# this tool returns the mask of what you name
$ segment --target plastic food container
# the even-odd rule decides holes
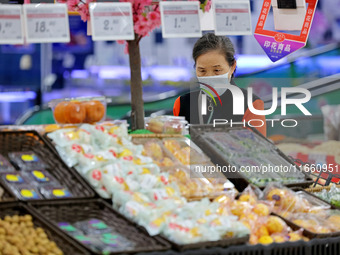
[[[104,97],[81,97],[77,98],[72,98],[56,99],[49,102],[49,107],[51,107],[56,124],[70,124],[91,123],[95,123],[100,122],[105,120],[106,114],[107,102],[110,102]]]
[[[186,129],[185,129],[187,122],[184,117],[168,116],[158,116],[154,117],[150,117],[146,118],[145,117],[146,129],[154,133],[172,134],[185,135],[186,133]]]

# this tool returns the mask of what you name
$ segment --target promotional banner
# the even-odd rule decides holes
[[[305,0],[308,5],[306,14],[300,35],[296,35],[285,33],[278,31],[272,31],[264,29],[264,25],[271,7],[271,0],[264,0],[262,8],[255,31],[254,35],[256,39],[270,59],[275,62],[298,50],[302,48],[306,45],[314,15],[318,0]]]

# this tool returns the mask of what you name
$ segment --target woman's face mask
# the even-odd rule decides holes
[[[231,85],[230,80],[231,74],[230,76],[228,71],[227,73],[221,75],[211,76],[207,76],[197,77],[198,81],[200,85],[200,88],[206,89],[207,90],[214,95],[215,95],[214,91],[213,91],[208,87],[210,86],[213,88],[215,89],[218,95],[222,95],[227,89],[228,86]],[[208,85],[210,85],[209,86],[205,86]]]
[[[215,89],[218,95],[222,95],[227,89],[228,85],[230,85],[230,78],[233,73],[233,67],[229,66],[228,62],[227,62],[225,57],[220,51],[216,50],[214,51],[210,51],[199,56],[196,60],[196,74],[201,88],[206,90],[216,96],[214,91],[210,90],[209,87],[210,86]],[[208,86],[203,85],[207,84]]]

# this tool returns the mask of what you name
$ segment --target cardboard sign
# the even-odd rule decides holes
[[[67,4],[25,4],[24,7],[25,30],[26,34],[26,38],[28,43],[36,43],[59,42],[70,42],[69,22],[67,12]]]
[[[269,12],[271,7],[271,0],[264,0],[263,6],[261,11],[255,31],[254,35],[256,39],[270,59],[275,62],[300,49],[304,47],[306,44],[310,30],[318,0],[306,0],[308,7],[300,35],[295,35],[284,33],[278,31],[274,31],[264,30],[264,25]]]
[[[22,6],[20,5],[5,5],[1,4],[0,7],[0,44],[23,44],[24,42],[23,30],[22,23]]]
[[[252,35],[250,3],[249,0],[228,1],[224,0],[215,2],[214,1],[215,19],[215,35]]]
[[[189,37],[201,37],[202,33],[200,24],[199,7],[199,1],[187,2],[182,1],[170,2],[165,2],[161,1],[160,4],[161,15],[162,29],[162,33],[164,38]]]
[[[132,7],[131,3],[91,3],[90,7],[91,25],[92,37],[94,41],[105,40],[133,40],[134,38],[133,22]]]

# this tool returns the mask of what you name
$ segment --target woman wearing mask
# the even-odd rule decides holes
[[[243,94],[244,102],[237,99],[235,103],[233,95],[231,91],[235,85],[233,77],[236,67],[235,52],[234,47],[229,38],[215,35],[211,33],[206,34],[197,41],[193,49],[193,58],[195,62],[196,73],[201,90],[191,92],[176,99],[173,110],[174,116],[184,116],[190,124],[212,124],[214,119],[221,119],[239,123],[253,120],[252,125],[262,127],[257,127],[259,132],[266,136],[266,123],[265,116],[254,115],[248,108],[248,100],[247,91],[240,88],[236,90]],[[264,110],[264,102],[255,95],[252,96],[253,107],[258,110]],[[235,114],[233,107],[234,103],[239,105],[244,108],[241,114]]]

